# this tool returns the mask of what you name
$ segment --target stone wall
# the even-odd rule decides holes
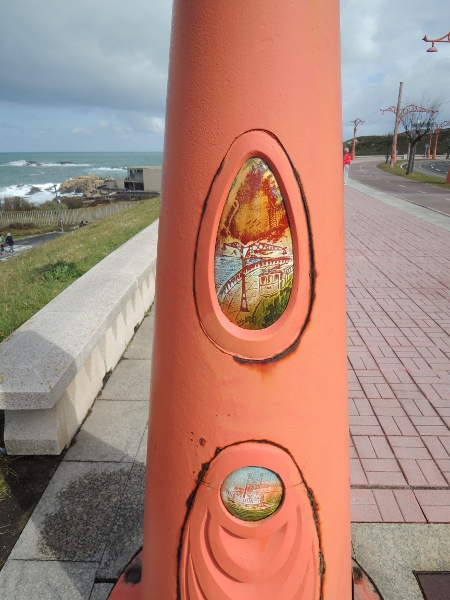
[[[105,375],[112,370],[120,359],[135,330],[154,300],[158,220],[99,263],[42,309],[0,345],[0,409],[5,409],[5,444],[8,454],[58,454],[69,445],[101,388]]]

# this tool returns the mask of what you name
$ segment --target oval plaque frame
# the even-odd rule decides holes
[[[229,149],[218,171],[206,201],[198,236],[195,262],[194,291],[198,314],[202,328],[211,341],[223,351],[245,361],[263,361],[274,360],[295,344],[300,337],[307,322],[313,299],[314,273],[312,243],[305,200],[289,157],[275,136],[263,130],[253,130],[243,134],[235,140]],[[214,266],[215,247],[220,219],[232,185],[237,174],[246,161],[255,157],[260,158],[266,163],[274,175],[281,191],[289,221],[293,245],[294,267],[293,285],[289,301],[284,312],[274,324],[264,329],[254,330],[244,329],[231,322],[221,310],[215,289]]]

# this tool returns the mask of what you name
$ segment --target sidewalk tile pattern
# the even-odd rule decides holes
[[[380,202],[354,189],[346,189],[346,205],[348,356],[352,513],[352,522],[377,522],[450,523],[450,233],[440,228]]]

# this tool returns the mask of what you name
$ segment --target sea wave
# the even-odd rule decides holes
[[[47,184],[20,184],[8,186],[0,189],[0,199],[11,197],[21,197],[26,199],[35,204],[41,204],[46,202],[46,201],[54,199],[55,195],[54,185],[59,189],[60,184],[45,183]]]
[[[99,171],[127,171],[127,168],[125,167],[96,167],[92,170]]]
[[[85,163],[76,163],[68,161],[63,161],[54,163],[50,162],[42,162],[22,160],[17,160],[19,161],[14,161],[1,165],[0,166],[5,167],[9,167],[13,166],[18,167],[88,167],[92,165]]]

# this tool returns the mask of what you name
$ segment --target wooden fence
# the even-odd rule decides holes
[[[0,227],[4,228],[13,223],[32,223],[37,226],[52,225],[58,226],[61,219],[63,224],[68,225],[77,225],[82,221],[86,221],[91,222],[123,211],[137,205],[138,202],[123,202],[113,203],[106,205],[99,205],[95,207],[74,209],[61,209],[59,215],[57,210],[8,211],[0,212]]]

